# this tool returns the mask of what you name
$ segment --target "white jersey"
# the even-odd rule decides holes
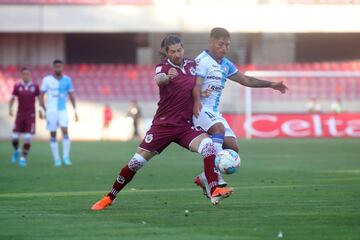
[[[47,95],[47,100],[46,107],[48,112],[52,112],[65,111],[66,109],[68,93],[74,91],[73,84],[71,78],[67,76],[63,75],[61,79],[57,79],[52,75],[48,75],[43,78],[40,89],[42,93],[44,91]]]
[[[224,88],[227,78],[237,73],[239,71],[234,64],[227,58],[223,58],[219,64],[210,54],[206,49],[196,57],[197,66],[196,71],[196,75],[204,79],[201,91],[205,91],[207,89],[212,89],[211,93],[209,97],[201,97],[201,103],[204,108],[210,109],[214,112],[218,112],[218,110],[223,88]]]

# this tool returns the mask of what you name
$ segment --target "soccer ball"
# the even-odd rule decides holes
[[[240,161],[240,156],[234,151],[230,149],[224,149],[218,153],[215,159],[215,165],[220,172],[224,174],[231,174],[235,173],[240,166],[241,160]]]

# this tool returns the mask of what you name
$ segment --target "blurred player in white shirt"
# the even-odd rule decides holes
[[[197,65],[196,73],[197,77],[197,81],[194,90],[194,98],[195,102],[193,112],[194,115],[193,120],[195,126],[201,128],[209,133],[212,137],[213,141],[217,148],[217,153],[223,149],[232,149],[237,152],[239,151],[235,135],[227,122],[219,111],[219,105],[221,96],[227,79],[231,80],[247,87],[258,88],[271,88],[285,94],[288,87],[281,82],[274,82],[262,80],[253,77],[247,76],[239,72],[235,65],[228,59],[224,56],[229,52],[230,42],[230,34],[225,28],[215,28],[211,30],[209,44],[209,49],[204,51],[198,55],[196,59]],[[219,183],[224,180],[219,179]],[[222,185],[227,185],[224,181]]]
[[[68,95],[74,109],[75,115],[75,121],[78,121],[78,117],[76,109],[73,84],[71,78],[62,74],[64,63],[60,60],[55,60],[53,63],[54,74],[48,75],[43,78],[40,89],[41,93],[40,98],[40,103],[46,113],[47,129],[50,133],[50,145],[54,159],[54,166],[58,167],[62,165],[62,162],[60,157],[56,135],[57,130],[60,126],[63,136],[63,161],[65,165],[71,165],[72,163],[70,159],[70,141],[68,131],[68,126],[67,103]],[[47,98],[46,105],[44,99],[45,93]]]

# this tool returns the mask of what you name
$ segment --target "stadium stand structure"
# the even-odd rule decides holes
[[[265,89],[259,89],[253,92],[253,99],[261,101],[275,100],[286,101],[292,101],[307,100],[309,97],[316,96],[321,99],[334,99],[339,96],[342,96],[348,100],[360,101],[360,62],[343,62],[339,63],[327,62],[322,63],[303,63],[268,65],[255,65],[239,66],[241,72],[252,71],[264,72],[267,71],[272,71],[276,73],[281,73],[273,76],[269,75],[262,78],[279,81],[284,80],[291,90],[287,95],[280,95],[276,92]],[[81,100],[98,101],[122,101],[126,102],[135,99],[139,101],[156,101],[158,98],[158,88],[153,79],[153,66],[147,66],[112,64],[82,64],[78,65],[66,65],[65,74],[69,75],[73,80],[76,91],[77,98]],[[18,71],[20,66],[0,66],[0,102],[7,102],[10,98],[12,87],[19,80]],[[32,77],[34,81],[39,83],[44,76],[51,73],[51,66],[29,66],[32,71]],[[312,75],[316,72],[326,73],[325,75],[320,74]],[[299,72],[305,76],[295,75]]]

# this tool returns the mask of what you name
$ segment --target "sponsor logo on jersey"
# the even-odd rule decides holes
[[[222,80],[222,77],[211,75],[212,76],[208,76],[205,78],[209,79],[218,80]]]
[[[30,89],[31,92],[35,92],[35,87],[33,86],[31,86]]]
[[[223,86],[210,85],[207,87],[213,91],[220,92],[225,88]]]
[[[196,73],[196,71],[194,67],[191,67],[190,69],[190,73],[194,76]]]
[[[23,91],[23,87],[19,87],[19,91]]]
[[[148,134],[147,136],[146,134],[145,141],[146,143],[150,143],[153,139],[153,134]]]

